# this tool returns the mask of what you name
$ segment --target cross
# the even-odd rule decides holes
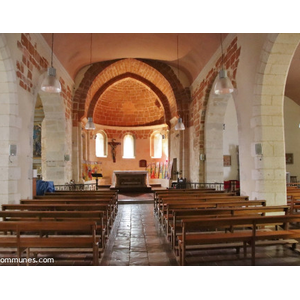
[[[115,142],[115,139],[112,139],[112,141],[108,143],[111,147],[111,150],[114,164],[116,161],[116,148],[119,144],[120,145],[122,144],[118,142]]]

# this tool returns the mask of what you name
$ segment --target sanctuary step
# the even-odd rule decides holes
[[[139,187],[130,186],[126,187],[110,187],[111,190],[117,190],[121,193],[129,193],[127,192],[134,193],[152,193],[152,191],[151,187]]]
[[[158,188],[156,187],[161,187],[161,184],[159,183],[150,183],[150,186],[153,187]]]
[[[126,204],[153,204],[154,203],[153,194],[150,193],[126,192],[122,193],[119,193],[118,196],[118,203],[119,205]]]

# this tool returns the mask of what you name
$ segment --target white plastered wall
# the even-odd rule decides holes
[[[205,150],[206,158],[205,162],[206,178],[206,182],[211,183],[215,182],[222,183],[224,180],[223,155],[223,127],[226,109],[229,98],[232,99],[232,95],[215,95],[212,88],[208,102],[206,113],[205,122],[205,132],[204,136],[205,140]]]
[[[224,181],[233,180],[239,180],[238,152],[237,150],[238,144],[238,128],[236,112],[235,106],[232,97],[229,97],[224,117],[223,138],[223,155],[230,155],[231,159],[231,166],[223,166]]]

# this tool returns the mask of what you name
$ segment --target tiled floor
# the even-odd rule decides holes
[[[178,265],[169,244],[165,238],[165,236],[158,223],[153,213],[153,204],[125,204],[123,205],[119,205],[118,217],[116,218],[114,226],[107,244],[106,250],[102,259],[101,265],[110,266],[167,266]]]

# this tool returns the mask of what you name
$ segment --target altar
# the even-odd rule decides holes
[[[136,191],[145,192],[149,192],[151,191],[151,187],[149,184],[148,172],[146,171],[132,170],[127,170],[123,171],[119,170],[120,171],[113,171],[112,182],[111,189],[117,189],[121,191],[129,191],[133,192]]]

